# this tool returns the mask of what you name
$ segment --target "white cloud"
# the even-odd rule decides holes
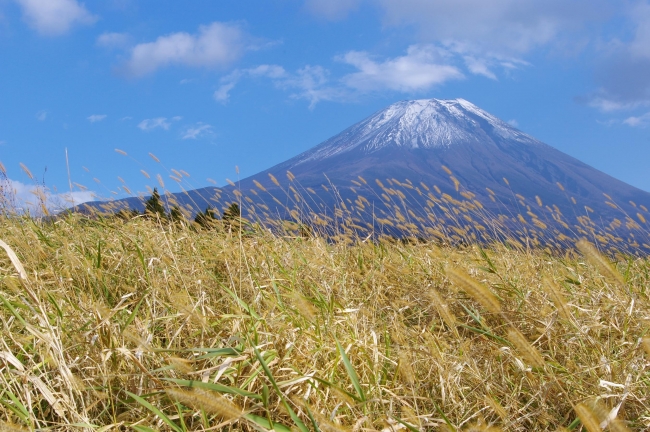
[[[361,0],[306,0],[305,7],[310,13],[328,20],[338,20],[347,17],[349,13],[355,10],[359,7]]]
[[[93,123],[101,121],[107,118],[107,115],[103,114],[94,114],[87,117],[87,120]]]
[[[632,116],[624,120],[623,123],[630,126],[635,127],[645,127],[649,125],[650,125],[650,112],[649,112],[639,116]]]
[[[375,61],[367,52],[350,51],[339,59],[344,62],[357,68],[359,71],[343,76],[343,82],[349,87],[364,92],[386,90],[391,90],[403,92],[409,92],[425,90],[450,80],[463,78],[461,71],[456,67],[449,64],[449,53],[443,49],[430,45],[413,45],[408,48],[407,55],[381,61]]]
[[[37,111],[36,117],[38,121],[44,121],[46,120],[48,115],[47,111],[43,110],[38,112]]]
[[[220,87],[214,92],[213,97],[218,101],[225,104],[229,99],[231,91],[243,77],[247,76],[254,77],[265,77],[277,80],[286,76],[287,74],[285,70],[281,66],[264,64],[253,68],[243,69],[236,70],[224,77],[220,81]]]
[[[194,67],[224,67],[228,66],[241,57],[246,47],[247,36],[238,24],[215,22],[206,26],[200,26],[197,34],[192,34],[181,32],[159,37],[155,41],[136,45],[131,51],[130,57],[125,66],[125,70],[129,75],[137,77],[152,73],[160,68],[172,65],[180,65]]]
[[[183,140],[190,139],[196,139],[202,136],[207,135],[212,133],[212,125],[199,123],[193,127],[189,127],[184,133],[182,138]]]
[[[164,130],[169,130],[171,124],[166,117],[157,117],[159,118],[147,119],[143,120],[136,126],[144,131],[150,131],[155,129],[160,128]]]
[[[519,125],[518,121],[515,119],[510,119],[512,120],[507,121],[508,124],[514,127],[518,127]]]
[[[124,33],[111,32],[107,32],[100,35],[97,39],[96,44],[99,46],[107,48],[122,48],[128,46],[131,38],[128,34]]]
[[[464,56],[463,58],[466,66],[471,73],[477,75],[482,75],[493,80],[497,79],[496,75],[489,68],[487,60],[482,58],[477,58],[473,56]]]
[[[16,0],[22,9],[24,18],[29,26],[33,28],[42,34],[55,36],[67,33],[74,24],[93,24],[98,18],[89,12],[84,5],[75,0]]]
[[[230,95],[230,91],[235,87],[239,79],[233,80],[221,84],[219,88],[214,92],[213,96],[218,102],[225,103],[229,100]]]
[[[0,199],[0,206],[7,206],[9,211],[16,211],[19,213],[29,212],[30,214],[39,216],[43,214],[43,204],[51,214],[79,204],[97,199],[95,192],[91,191],[75,191],[63,193],[53,193],[49,190],[40,186],[25,184],[21,182],[9,179],[0,180],[0,189],[4,198]]]

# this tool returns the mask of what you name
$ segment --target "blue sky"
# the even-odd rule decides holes
[[[462,97],[545,142],[605,172],[650,192],[650,1],[631,0],[392,0],[156,1],[0,0],[0,160],[19,195],[28,197],[36,182],[45,184],[55,198],[73,189],[76,202],[90,198],[91,191],[103,197],[121,197],[158,185],[157,174],[169,191],[226,183],[226,178],[246,177],[300,153],[393,102],[405,99]]]

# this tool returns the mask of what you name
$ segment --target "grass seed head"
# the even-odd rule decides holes
[[[594,245],[585,239],[581,239],[576,244],[576,246],[588,262],[597,267],[601,275],[602,275],[611,283],[622,286],[626,285],[624,279],[608,259],[599,252]]]
[[[489,311],[498,315],[501,311],[501,304],[495,295],[484,285],[475,280],[470,276],[460,270],[449,268],[446,272],[447,276],[456,287],[463,290],[472,297]]]
[[[442,319],[449,328],[453,330],[456,326],[457,321],[452,311],[450,310],[448,305],[435,289],[432,288],[428,293],[431,299],[433,305],[436,310]]]
[[[244,415],[244,411],[239,407],[229,400],[222,396],[199,391],[193,391],[178,389],[166,389],[165,392],[172,398],[186,405],[195,409],[201,409],[209,413],[219,415],[225,421],[232,420],[236,420],[240,418]]]
[[[507,332],[508,339],[516,349],[529,363],[533,367],[541,369],[544,367],[544,361],[540,353],[532,346],[524,335],[515,328],[510,328]]]
[[[554,282],[548,279],[544,279],[542,286],[545,291],[549,296],[557,309],[560,316],[565,320],[570,321],[571,317],[571,313],[567,305],[567,302],[563,294]]]
[[[585,427],[588,432],[601,432],[602,428],[600,427],[600,423],[597,416],[590,407],[585,404],[582,403],[575,405],[574,409],[583,426]]]

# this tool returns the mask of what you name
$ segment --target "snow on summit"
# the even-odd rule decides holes
[[[295,165],[308,161],[321,160],[354,149],[358,149],[366,153],[370,153],[386,147],[413,148],[446,148],[459,143],[477,144],[502,139],[514,140],[526,144],[540,144],[538,141],[464,99],[445,100],[431,99],[424,99],[397,102],[378,112],[301,155],[294,161]]]

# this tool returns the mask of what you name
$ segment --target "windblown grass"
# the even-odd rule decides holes
[[[0,318],[3,338],[0,348],[0,430],[290,430],[505,430],[640,430],[650,427],[649,391],[650,261],[619,256],[614,264],[585,242],[578,251],[555,257],[540,250],[515,250],[498,244],[490,248],[437,246],[432,243],[381,241],[332,242],[317,237],[283,236],[260,229],[243,235],[241,229],[194,230],[145,218],[87,220],[74,215],[47,224],[24,218],[0,219],[0,236],[10,253],[0,256]]]

